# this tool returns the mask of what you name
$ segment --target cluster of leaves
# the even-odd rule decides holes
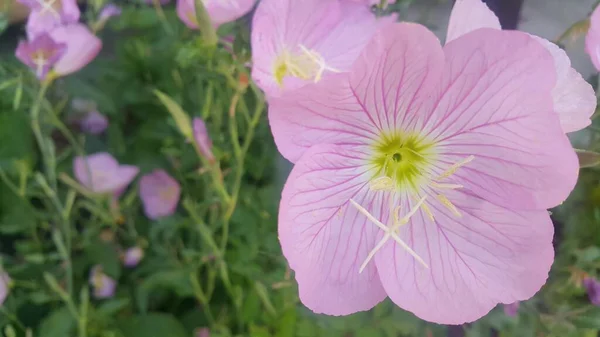
[[[499,308],[474,325],[450,328],[426,323],[386,301],[370,312],[344,317],[317,316],[300,306],[294,281],[279,248],[276,223],[278,198],[288,167],[278,156],[266,122],[262,97],[248,81],[248,70],[244,65],[250,60],[248,18],[221,28],[220,35],[234,34],[233,55],[225,49],[205,45],[198,33],[188,30],[177,19],[171,6],[158,13],[154,7],[129,5],[103,34],[103,55],[82,73],[57,81],[41,104],[42,146],[32,132],[31,108],[36,102],[40,85],[10,54],[0,56],[0,263],[14,280],[8,297],[0,309],[0,328],[6,336],[64,337],[69,336],[116,337],[192,336],[197,328],[210,327],[211,336],[288,337],[311,337],[484,336],[596,336],[600,328],[600,310],[590,305],[580,284],[582,275],[600,276],[599,189],[600,175],[596,169],[583,170],[578,188],[570,201],[554,212],[557,220],[557,259],[548,285],[536,298],[522,305],[519,317],[510,319]],[[121,197],[117,215],[105,199],[87,194],[74,183],[72,169],[73,156],[108,151],[122,163],[138,166],[143,174],[162,167],[182,184],[182,200],[176,215],[153,222],[144,216],[135,184]],[[206,121],[220,166],[217,176],[204,164],[181,132],[181,120],[176,121],[169,112],[201,117]],[[92,99],[111,122],[105,136],[84,135],[76,129],[69,103],[73,98]],[[101,300],[91,298],[88,277],[91,266],[100,264],[107,275],[119,282],[113,298]],[[120,253],[130,246],[142,246],[146,256],[136,268],[123,268]],[[600,144],[596,128],[590,128],[588,144]],[[410,1],[399,1],[395,8],[405,8]],[[162,102],[154,93],[161,92]]]

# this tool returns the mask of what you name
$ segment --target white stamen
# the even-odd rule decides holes
[[[56,2],[57,0],[50,0],[47,2],[43,0],[38,0],[38,3],[42,6],[41,13],[42,14],[49,12],[54,16],[58,18],[60,15],[53,6]]]

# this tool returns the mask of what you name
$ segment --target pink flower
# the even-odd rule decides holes
[[[120,16],[122,13],[122,11],[120,7],[116,5],[111,3],[111,4],[106,5],[100,12],[98,20],[104,22],[111,18],[112,17],[116,16]]]
[[[140,196],[143,203],[146,216],[152,220],[172,215],[174,213],[179,201],[181,189],[178,182],[163,170],[155,170],[150,174],[143,176],[140,181]]]
[[[205,122],[200,118],[193,118],[193,127],[194,139],[197,145],[201,155],[205,157],[210,163],[213,163],[215,160],[212,150],[212,142],[208,133]]]
[[[377,19],[367,6],[342,0],[262,0],[255,11],[251,38],[253,54],[253,64],[252,77],[268,96],[280,96],[283,92],[295,89],[312,82],[318,82],[333,74],[347,71],[378,28],[393,21],[395,17]]]
[[[108,118],[96,110],[91,110],[93,111],[88,112],[85,116],[80,122],[81,129],[85,132],[93,135],[97,135],[103,133],[108,126]]]
[[[82,185],[94,192],[103,194],[108,193],[115,193],[125,188],[135,177],[139,171],[138,167],[127,165],[120,165],[109,153],[99,153],[85,157],[75,157],[73,167],[75,176]]]
[[[518,311],[520,306],[520,302],[515,302],[510,304],[506,304],[503,306],[504,310],[504,311],[507,316],[514,317],[518,315]]]
[[[93,288],[93,296],[98,299],[103,299],[113,297],[116,289],[117,284],[115,280],[103,273],[102,265],[97,265],[92,268],[90,273],[89,282]]]
[[[123,256],[123,262],[126,267],[133,267],[137,266],[143,257],[144,256],[144,252],[142,248],[135,246],[137,247],[133,247],[126,250]]]
[[[586,277],[583,281],[583,285],[586,290],[588,294],[589,299],[592,304],[596,306],[600,306],[600,283],[599,281],[595,279],[590,277]]]
[[[65,54],[55,65],[53,70],[60,76],[64,76],[78,71],[91,62],[98,54],[102,46],[101,40],[97,37],[83,24],[77,23],[59,27],[53,30],[49,33],[53,40],[59,43],[63,43],[67,45],[67,50]]]
[[[270,123],[279,151],[295,164],[282,193],[278,223],[279,237],[283,252],[297,280],[301,302],[315,312],[333,315],[345,315],[370,309],[388,296],[399,306],[425,320],[443,324],[460,324],[478,319],[500,303],[512,303],[532,297],[546,281],[553,259],[553,226],[546,209],[565,201],[577,181],[578,160],[553,110],[552,92],[556,81],[553,57],[536,39],[522,32],[483,29],[461,36],[442,48],[435,35],[418,24],[394,24],[378,31],[346,74],[338,74],[270,101]]]
[[[590,57],[593,63],[597,70],[600,70],[600,5],[594,11],[590,19],[590,27],[586,37],[586,50]]]
[[[548,40],[535,36],[534,37],[550,51],[554,59],[557,76],[557,82],[553,91],[554,107],[555,112],[559,115],[563,129],[566,133],[580,130],[588,126],[591,122],[590,118],[595,111],[597,102],[595,93],[591,85],[585,81],[581,75],[572,67],[570,60],[564,51]],[[451,15],[446,44],[470,32],[483,28],[501,29],[499,21],[493,12],[480,0],[457,0]],[[590,38],[588,35],[588,52],[594,49],[590,49]]]
[[[44,80],[50,70],[65,54],[67,50],[67,45],[56,41],[46,33],[41,33],[30,41],[20,41],[16,50],[16,56],[20,61],[34,70],[39,80]]]
[[[8,274],[6,272],[0,271],[0,306],[3,304],[7,297],[9,293],[10,287],[12,281]]]
[[[195,337],[210,337],[210,330],[207,328],[198,328],[200,329],[196,329],[195,333]]]
[[[63,25],[77,22],[80,17],[80,11],[75,0],[18,0],[23,4],[29,7],[31,10],[26,27],[28,36],[30,39],[35,38],[39,33],[48,32],[54,28]]]
[[[252,9],[256,1],[257,0],[202,0],[214,26],[218,27],[222,24],[234,21],[246,14]],[[177,13],[180,19],[191,29],[198,29],[199,27],[196,17],[195,0],[177,0]]]

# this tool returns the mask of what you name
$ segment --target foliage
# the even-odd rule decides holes
[[[288,165],[279,159],[269,132],[262,95],[248,79],[249,71],[244,65],[250,60],[248,18],[220,28],[219,36],[234,34],[233,55],[222,47],[212,47],[178,21],[171,6],[158,13],[152,6],[130,5],[101,32],[105,54],[77,75],[56,81],[43,100],[38,99],[39,82],[9,54],[0,56],[0,263],[13,279],[11,291],[0,312],[0,326],[6,336],[63,337],[67,336],[116,337],[192,336],[199,327],[211,327],[211,336],[286,337],[349,337],[444,336],[457,329],[426,323],[386,301],[370,312],[344,317],[327,317],[313,314],[299,304],[296,285],[278,246],[276,221],[279,195]],[[600,326],[600,308],[590,305],[580,282],[585,273],[600,278],[600,174],[597,168],[583,169],[577,190],[566,204],[555,211],[557,258],[548,284],[535,298],[523,304],[517,318],[506,317],[500,307],[479,322],[460,328],[468,337],[509,336],[597,336]],[[161,167],[180,182],[183,191],[180,206],[173,216],[153,221],[143,215],[136,182],[122,195],[116,208],[108,199],[91,194],[73,179],[72,164],[74,156],[108,151],[122,163],[139,166],[142,175]],[[111,122],[106,134],[97,136],[86,135],[77,128],[70,102],[75,98],[92,99]],[[212,164],[200,157],[191,143],[190,118],[199,116],[207,122],[218,163]],[[108,276],[118,281],[115,297],[95,300],[87,277],[93,265],[101,265]],[[120,253],[132,246],[141,246],[146,254],[136,268],[124,268]],[[596,128],[591,127],[589,144],[600,144]],[[30,113],[37,104],[41,110],[38,122]],[[396,9],[405,8],[410,1],[396,3]],[[35,134],[35,124],[39,123],[40,135]],[[96,4],[88,15],[101,8]]]

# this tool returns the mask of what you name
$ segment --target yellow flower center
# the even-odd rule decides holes
[[[313,80],[315,83],[320,81],[325,71],[338,72],[340,71],[327,65],[324,59],[317,51],[309,49],[302,45],[299,45],[299,52],[295,53],[289,50],[284,48],[282,52],[276,57],[273,67],[273,76],[276,82],[281,86],[283,86],[283,82],[286,77],[290,76],[305,80]]]

